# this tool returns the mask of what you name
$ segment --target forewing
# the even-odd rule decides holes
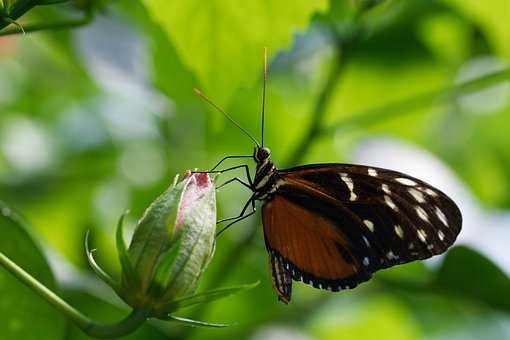
[[[280,209],[264,207],[264,223],[268,247],[280,253],[282,257],[295,267],[319,282],[324,279],[337,281],[339,288],[352,287],[354,283],[366,280],[372,273],[382,268],[419,259],[425,259],[443,252],[452,245],[461,229],[462,219],[459,209],[452,200],[439,190],[422,181],[399,172],[378,168],[355,165],[335,164],[320,164],[293,168],[279,171],[273,198],[278,206],[285,205]],[[351,257],[354,269],[350,276],[337,275],[336,277],[315,271],[316,267],[303,267],[303,262],[296,263],[297,252],[302,252],[301,257],[316,258],[317,249],[324,249],[333,239],[342,246],[341,252]],[[322,246],[311,248],[301,242],[306,242],[304,237],[297,236],[294,226],[303,224],[307,222],[309,234],[318,233],[321,237],[314,241]],[[289,206],[298,207],[320,221],[301,218],[306,214],[288,214]],[[328,265],[337,268],[345,268],[345,263],[341,261],[334,262],[333,256],[328,259]],[[276,234],[282,239],[277,243],[271,243],[273,236],[267,236],[267,232]],[[330,225],[327,235],[319,226]],[[284,241],[288,235],[294,243]],[[271,228],[265,227],[270,222]],[[279,203],[282,199],[286,204]],[[281,228],[286,231],[277,231]],[[313,238],[307,234],[308,239]],[[317,258],[324,259],[322,255]]]

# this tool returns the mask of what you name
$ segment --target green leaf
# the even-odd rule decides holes
[[[319,308],[308,316],[303,312],[297,317],[305,317],[310,337],[314,339],[360,339],[367,340],[384,339],[401,340],[420,339],[424,338],[420,326],[414,318],[412,310],[397,299],[381,292],[369,298],[359,299],[352,298],[344,303],[332,303],[326,308]]]
[[[119,287],[118,283],[99,266],[95,260],[93,256],[94,249],[91,250],[89,246],[89,238],[90,230],[87,230],[85,238],[85,249],[88,262],[91,267],[98,277],[107,284],[111,287],[117,292],[119,291]]]
[[[0,268],[0,290],[1,294],[0,309],[0,326],[2,339],[27,339],[56,340],[64,338],[66,320],[46,302],[1,267]],[[0,234],[4,236],[0,237],[0,251],[50,289],[56,291],[57,287],[50,268],[39,248],[38,248],[25,228],[25,224],[18,215],[2,202],[0,200]]]
[[[474,0],[444,0],[442,1],[456,9],[469,19],[477,24],[485,34],[490,43],[497,53],[510,59],[510,6],[508,0],[493,0],[489,2]]]
[[[199,304],[212,302],[213,301],[239,293],[243,291],[251,289],[257,286],[260,283],[257,281],[256,283],[234,286],[225,288],[216,289],[201,293],[196,294],[178,299],[175,300],[168,304],[165,309],[170,310],[175,310]]]
[[[309,1],[305,0],[263,2],[255,0],[244,1],[241,6],[236,0],[212,0],[208,1],[194,0],[186,1],[144,0],[143,2],[154,20],[161,25],[172,41],[184,64],[196,74],[206,93],[220,104],[225,104],[239,87],[250,87],[262,75],[262,59],[263,47],[267,46],[272,53],[290,44],[296,32],[305,29],[312,15],[319,11],[325,11],[328,7],[328,0]]]
[[[459,246],[452,249],[448,254],[439,271],[436,283],[442,288],[446,288],[455,294],[459,294],[467,298],[482,301],[495,308],[510,311],[510,281],[504,272],[488,259],[475,251],[463,246]],[[476,275],[476,280],[473,275]]]
[[[124,234],[123,227],[124,219],[128,212],[124,212],[119,219],[116,232],[116,245],[118,254],[122,269],[122,275],[123,279],[127,280],[127,282],[133,283],[136,279],[136,274],[132,263],[129,256],[123,236]]]
[[[175,321],[183,325],[187,326],[196,327],[217,328],[222,328],[230,326],[232,324],[214,323],[194,320],[175,316],[169,315],[164,319],[170,321]]]

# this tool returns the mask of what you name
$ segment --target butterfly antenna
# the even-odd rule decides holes
[[[220,107],[217,105],[215,103],[199,90],[195,88],[194,90],[196,94],[212,106],[221,113],[231,122],[236,126],[244,133],[259,147],[260,147],[260,145],[258,141],[245,129],[239,124],[228,114]]]
[[[267,77],[268,73],[267,58],[267,47],[264,47],[264,67],[263,82],[262,103],[262,108],[261,117],[262,115],[261,124],[261,136],[262,148],[264,145],[264,132],[265,112],[265,107],[266,89]]]

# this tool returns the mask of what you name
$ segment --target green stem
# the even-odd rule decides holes
[[[381,106],[363,111],[346,115],[346,117],[320,129],[317,134],[318,137],[324,137],[334,133],[337,129],[355,126],[368,126],[372,124],[378,124],[384,119],[389,119],[411,114],[420,108],[441,101],[447,100],[478,91],[488,87],[496,83],[510,79],[510,67],[503,70],[485,75],[478,78],[455,85],[425,93]]]
[[[11,8],[4,9],[1,14],[0,21],[0,29],[1,29],[11,24],[9,23],[11,22],[3,20],[5,16],[12,20],[16,20],[28,11],[34,7],[38,5],[37,0],[30,0],[26,1],[21,1]]]
[[[93,337],[100,338],[113,338],[128,335],[137,329],[145,322],[149,314],[146,310],[134,310],[125,318],[117,323],[111,324],[104,324],[98,323],[90,319],[77,310],[37,280],[2,253],[0,251],[0,264],[8,271],[20,281],[35,292],[53,306],[54,308],[67,317],[78,327],[84,332]]]
[[[23,27],[23,29],[17,26],[15,27],[9,27],[1,31],[0,32],[0,36],[12,35],[16,34],[33,32],[47,30],[51,30],[70,29],[86,25],[92,21],[93,17],[92,13],[89,13],[82,18],[64,21],[53,23],[39,23],[27,25]]]
[[[70,1],[71,0],[39,0],[38,5],[52,5],[66,3]]]
[[[312,113],[311,121],[297,146],[290,156],[287,160],[286,164],[290,166],[294,165],[299,162],[308,151],[312,143],[321,131],[324,118],[332,96],[339,82],[348,57],[346,51],[349,51],[356,42],[359,34],[359,28],[357,32],[353,33],[351,37],[342,39],[336,32],[333,33],[336,39],[335,43],[336,55],[327,78],[320,93]]]
[[[33,0],[31,1],[23,1],[18,4],[10,9],[4,9],[0,16],[0,30],[10,25],[14,21],[16,20],[28,11],[37,5],[37,0]],[[9,13],[3,12],[9,10]]]

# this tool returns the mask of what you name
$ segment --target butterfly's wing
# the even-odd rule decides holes
[[[311,284],[315,287],[335,291],[348,285],[354,287],[358,283],[370,279],[370,272],[365,270],[349,250],[348,241],[332,221],[287,199],[282,195],[276,194],[271,201],[265,203],[262,209],[265,240],[269,255],[273,279],[273,285],[282,301],[288,303],[290,299],[292,282],[289,278]]]
[[[287,304],[290,300],[292,289],[292,276],[287,263],[287,268],[285,267],[286,263],[281,256],[277,256],[273,250],[269,254],[269,263],[271,271],[273,287],[278,293],[279,300]]]
[[[398,172],[379,168],[344,164],[321,164],[304,166],[278,171],[271,199],[265,202],[262,212],[266,245],[272,262],[274,284],[282,300],[290,301],[291,281],[284,279],[289,276],[322,289],[336,290],[355,287],[358,283],[368,280],[375,271],[395,265],[429,257],[442,253],[452,245],[461,229],[462,219],[459,209],[452,200],[439,190],[420,180]],[[280,271],[275,278],[275,268]]]

